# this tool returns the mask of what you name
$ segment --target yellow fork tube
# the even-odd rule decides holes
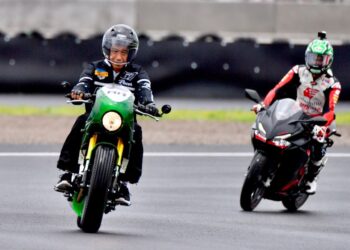
[[[94,148],[96,144],[97,138],[97,134],[94,134],[90,139],[89,143],[88,150],[86,158],[88,161],[91,157],[92,151]]]
[[[118,138],[117,150],[118,154],[117,165],[120,167],[122,163],[123,154],[124,148],[124,144],[121,138]]]

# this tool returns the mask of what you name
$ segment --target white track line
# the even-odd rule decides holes
[[[233,157],[231,158],[238,157],[252,157],[254,153],[250,152],[145,152],[144,155],[146,157]],[[0,157],[58,157],[60,153],[56,152],[0,152]],[[350,153],[329,153],[326,155],[330,158],[350,158]]]

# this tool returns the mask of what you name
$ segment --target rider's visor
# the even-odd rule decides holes
[[[317,68],[321,68],[326,66],[329,65],[331,58],[331,56],[329,55],[321,55],[310,52],[307,52],[306,57],[306,62],[309,66]]]
[[[129,48],[129,47],[133,42],[132,40],[127,37],[127,36],[122,34],[118,34],[116,37],[112,37],[110,46],[111,48],[116,47],[124,47]]]

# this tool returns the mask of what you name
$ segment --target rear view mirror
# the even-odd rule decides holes
[[[258,93],[257,91],[250,89],[245,89],[245,96],[249,99],[257,103],[259,103],[263,100],[262,99]]]
[[[65,89],[71,89],[73,86],[73,84],[67,81],[63,81],[62,83],[61,81],[61,86]]]
[[[171,106],[167,104],[165,105],[163,105],[161,109],[162,111],[162,113],[167,114],[171,112]]]

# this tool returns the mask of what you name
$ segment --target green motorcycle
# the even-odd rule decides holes
[[[118,177],[120,173],[125,173],[128,165],[128,161],[133,139],[133,131],[136,114],[150,117],[158,121],[161,116],[171,111],[170,105],[164,105],[161,113],[154,116],[146,113],[143,105],[134,105],[135,97],[126,87],[114,84],[109,84],[98,89],[95,95],[86,94],[83,100],[76,100],[66,101],[74,104],[89,103],[93,103],[92,110],[86,122],[83,137],[79,160],[80,169],[73,179],[73,189],[63,195],[68,198],[72,208],[77,215],[77,225],[85,232],[95,233],[99,230],[104,213],[108,213],[113,210],[118,205],[115,200],[119,186],[119,182]]]

